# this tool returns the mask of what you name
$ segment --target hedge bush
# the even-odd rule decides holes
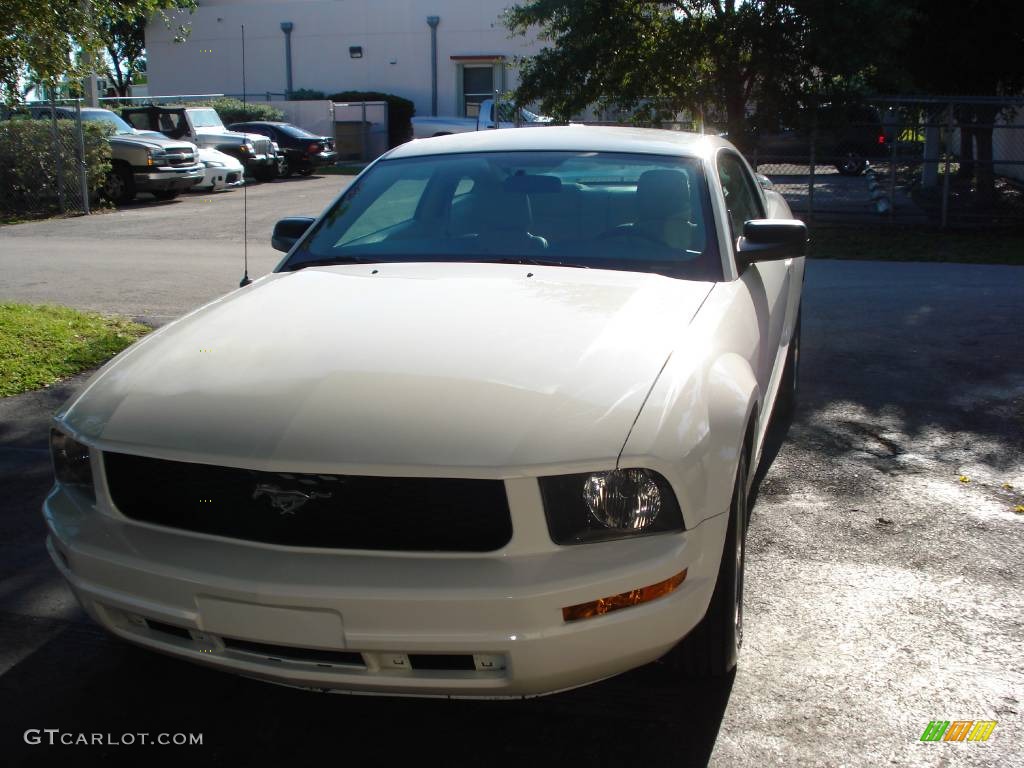
[[[50,120],[16,119],[0,121],[0,209],[9,212],[46,212],[56,208],[59,200],[57,181],[57,163]],[[87,122],[83,124],[85,160],[90,198],[96,200],[110,169],[111,148],[108,139],[112,128],[101,123]],[[65,192],[69,199],[75,199],[80,195],[79,188],[76,128],[75,121],[58,120],[58,146],[64,169]]]
[[[287,97],[289,101],[315,100],[324,100],[326,97],[323,91],[311,89],[301,88],[290,92]]]
[[[389,146],[394,147],[411,139],[412,135],[411,119],[415,113],[415,106],[413,102],[402,97],[391,94],[376,92],[346,91],[329,95],[329,99],[335,102],[384,101],[388,102],[388,110],[389,120],[388,124]]]

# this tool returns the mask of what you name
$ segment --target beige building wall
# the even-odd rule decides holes
[[[286,89],[285,36],[280,23],[291,21],[293,89],[310,88],[329,94],[344,90],[374,90],[396,94],[414,100],[418,115],[431,114],[431,73],[429,16],[438,16],[438,114],[449,115],[465,112],[464,82],[476,84],[487,78],[482,68],[492,68],[494,88],[511,89],[516,83],[514,58],[536,52],[541,46],[533,39],[510,37],[499,16],[513,0],[282,0],[273,3],[260,0],[200,0],[196,13],[172,16],[172,26],[179,20],[191,21],[191,34],[185,43],[174,43],[172,30],[158,17],[147,26],[149,94],[156,96],[207,93],[241,94],[242,90],[241,28],[244,23],[246,44],[246,90],[248,94],[283,93]],[[353,58],[349,48],[360,47],[362,58]]]

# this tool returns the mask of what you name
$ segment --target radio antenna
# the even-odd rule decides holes
[[[252,280],[248,277],[247,260],[247,189],[248,185],[245,179],[245,170],[243,165],[242,181],[243,193],[243,252],[244,272],[243,277],[239,284],[239,287],[244,287],[251,284]],[[241,65],[242,87],[243,88],[242,97],[243,104],[245,103],[246,95],[245,60],[245,42],[244,23],[241,27]]]

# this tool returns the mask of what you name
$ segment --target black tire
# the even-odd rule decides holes
[[[801,319],[802,315],[799,311],[790,343],[777,399],[779,411],[785,415],[790,415],[795,412],[798,401],[799,389],[800,348],[801,334]]]
[[[169,201],[175,199],[179,195],[179,191],[173,190],[167,190],[163,191],[155,191],[152,193],[157,200],[164,201]]]
[[[293,174],[294,170],[291,162],[285,157],[279,167],[278,172],[278,176],[281,178],[288,178]]]
[[[736,665],[743,638],[743,582],[748,514],[747,505],[748,447],[744,446],[737,470],[727,532],[715,588],[705,618],[664,659],[675,673],[688,677],[720,677],[731,673]]]
[[[305,177],[310,176],[314,172],[314,168],[312,166],[308,166],[298,170],[298,174]]]
[[[837,149],[837,159],[835,166],[838,172],[845,176],[858,176],[864,173],[868,166],[868,162],[863,152],[857,148],[852,146],[844,146]]]
[[[253,169],[252,174],[255,179],[262,182],[268,182],[274,180],[277,176],[277,170],[276,166],[271,165],[269,166],[257,166]]]
[[[134,199],[136,192],[131,169],[119,163],[114,165],[105,180],[102,192],[103,196],[116,205],[127,203]]]

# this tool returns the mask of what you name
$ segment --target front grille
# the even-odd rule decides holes
[[[167,148],[167,158],[171,166],[178,167],[182,167],[194,165],[196,161],[195,155],[191,149],[186,147]]]
[[[344,548],[374,550],[482,552],[497,550],[511,540],[512,527],[503,481],[444,478],[411,478],[274,473],[149,458],[109,452],[103,454],[108,486],[115,506],[128,518],[165,526],[238,539],[301,547]]]
[[[270,152],[271,148],[271,143],[269,139],[253,139],[253,144],[256,154],[266,154]]]

